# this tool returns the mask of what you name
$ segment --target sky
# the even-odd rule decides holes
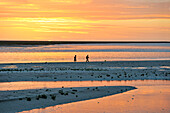
[[[16,40],[49,41],[112,41],[170,41],[170,0],[0,0],[0,40]]]

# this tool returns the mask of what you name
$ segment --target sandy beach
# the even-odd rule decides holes
[[[114,61],[110,62],[90,62],[88,63],[84,62],[80,62],[46,63],[32,63],[0,64],[0,82],[3,83],[7,82],[26,81],[101,81],[106,80],[104,81],[125,80],[170,80],[170,61]],[[97,87],[80,87],[64,88],[42,89],[16,90],[0,91],[0,107],[2,113],[8,112],[9,113],[22,111],[34,109],[39,108],[44,108],[50,106],[79,101],[86,100],[103,97],[116,94],[125,92],[130,90],[137,89],[132,86],[99,86],[101,87],[95,86]]]
[[[114,80],[170,80],[170,61],[168,60],[166,61],[123,61],[101,62],[92,62],[88,63],[84,62],[79,62],[57,63],[30,63],[8,64],[0,64],[0,82],[24,81],[78,81],[105,80],[109,80],[107,81]]]
[[[125,92],[131,90],[136,89],[135,87],[127,86],[105,86],[103,87],[83,87],[65,88],[45,89],[40,89],[13,91],[1,91],[0,94],[0,105],[1,113],[10,113],[22,111],[29,110],[37,108],[42,108],[55,105],[73,102],[91,99],[108,96],[111,95]]]

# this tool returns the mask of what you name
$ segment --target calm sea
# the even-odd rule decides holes
[[[27,63],[34,62],[73,62],[73,58],[75,54],[77,57],[78,62],[84,62],[85,60],[86,55],[89,55],[90,59],[90,61],[118,61],[149,60],[170,60],[170,43],[114,43],[112,44],[66,44],[54,45],[36,46],[8,47],[0,47],[0,63],[22,63],[29,62]]]

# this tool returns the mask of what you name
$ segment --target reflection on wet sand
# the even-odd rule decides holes
[[[100,44],[58,44],[54,45],[36,46],[21,46],[11,47],[13,46],[8,47],[8,46],[4,47],[0,47],[0,63],[16,63],[45,62],[73,62],[73,58],[76,54],[77,56],[77,61],[80,62],[85,61],[85,56],[88,54],[90,57],[90,61],[121,61],[136,60],[134,61],[143,60],[170,60],[170,53],[169,55],[170,49],[170,44],[168,43],[116,43],[106,44],[102,43]]]
[[[77,113],[83,112],[84,113],[90,113],[94,112],[101,113],[107,112],[105,113],[112,113],[113,111],[117,113],[123,112],[124,113],[135,113],[139,112],[142,113],[151,112],[160,113],[164,112],[166,113],[170,112],[170,106],[169,108],[170,102],[170,89],[169,91],[170,85],[170,81],[165,81],[159,80],[157,81],[148,80],[144,81],[130,81],[114,82],[116,81],[110,82],[104,82],[106,86],[107,85],[112,85],[110,84],[119,85],[133,85],[137,87],[139,89],[115,95],[107,97],[78,102],[54,106],[40,109],[36,109],[28,111],[22,112],[24,113],[31,112],[29,113],[41,112],[45,113],[50,112],[50,113],[61,112],[68,113],[72,112]],[[95,84],[99,86],[99,82]],[[87,83],[91,85],[91,82]]]
[[[60,88],[64,86],[65,87],[85,87],[102,86],[146,86],[144,85],[151,86],[149,85],[153,86],[158,84],[161,85],[170,85],[170,82],[167,80],[129,80],[125,81],[56,81],[58,82],[48,81],[46,82],[42,81],[38,82],[34,81],[30,81],[14,82],[8,82],[0,83],[0,91],[11,90],[20,90],[33,89],[50,88]]]

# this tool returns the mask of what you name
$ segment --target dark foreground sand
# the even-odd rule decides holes
[[[103,87],[82,87],[66,88],[46,89],[36,89],[30,90],[10,91],[0,91],[0,112],[3,113],[11,113],[28,110],[39,108],[42,108],[55,105],[67,103],[79,101],[91,99],[107,96],[111,95],[125,92],[131,90],[136,89],[135,87],[127,86],[105,86]]]

